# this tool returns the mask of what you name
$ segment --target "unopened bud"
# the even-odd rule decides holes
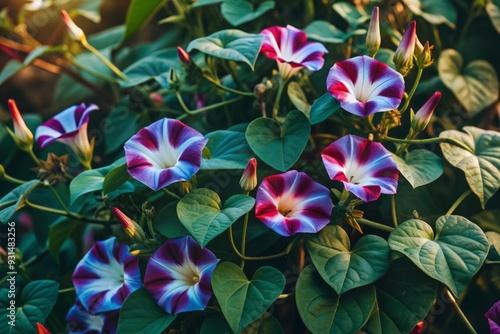
[[[406,76],[413,66],[413,57],[415,48],[416,28],[416,21],[411,21],[408,26],[398,47],[395,52],[393,57],[393,61],[396,66],[396,70],[404,76]]]
[[[163,97],[161,94],[155,92],[151,92],[153,93],[150,93],[149,97],[153,103],[155,107],[160,107],[164,106]]]
[[[141,227],[137,223],[127,216],[121,211],[117,208],[115,206],[112,210],[125,232],[134,242],[139,243],[146,241],[145,233]]]
[[[14,100],[9,98],[8,102],[9,110],[13,120],[14,132],[13,133],[11,129],[7,128],[7,130],[12,137],[16,144],[21,150],[26,151],[31,151],[33,144],[33,134],[26,125],[20,113]]]
[[[239,183],[244,192],[247,193],[253,190],[257,185],[257,162],[255,158],[251,158],[248,163],[247,166],[244,171]]]
[[[437,90],[429,99],[415,114],[411,122],[411,126],[412,130],[418,133],[425,129],[429,122],[435,109],[441,98],[442,94]]]
[[[189,181],[181,181],[183,182],[179,182],[179,193],[184,196],[192,191],[193,187],[192,183]]]
[[[50,334],[50,331],[49,333],[48,329],[38,322],[36,324],[36,334]]]
[[[142,206],[142,211],[146,219],[146,220],[151,221],[155,218],[156,214],[156,212],[154,206],[149,205],[149,203],[148,202],[144,202]]]
[[[76,41],[80,42],[86,40],[86,38],[85,34],[81,28],[76,25],[69,14],[64,10],[62,10],[61,13],[62,18],[68,30],[70,38]]]
[[[180,61],[184,64],[188,65],[191,63],[191,59],[189,55],[182,47],[178,46],[177,45],[178,56]]]
[[[417,54],[417,50],[415,50],[416,62],[417,66],[422,69],[431,66],[434,61],[432,58],[432,54],[431,50],[433,49],[433,46],[430,46],[429,42],[427,40],[426,42],[422,47],[422,51],[418,53]]]
[[[267,88],[265,84],[261,83],[260,83],[256,85],[255,84],[254,90],[254,92],[253,90],[255,96],[258,97],[265,93]]]
[[[374,57],[378,51],[381,44],[381,40],[379,20],[379,7],[375,6],[372,11],[372,14],[366,38],[366,46],[370,57]]]

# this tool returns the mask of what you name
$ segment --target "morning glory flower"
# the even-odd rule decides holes
[[[164,118],[142,129],[125,143],[124,147],[128,171],[131,176],[154,190],[158,190],[173,183],[181,181],[188,181],[199,170],[201,163],[203,149],[208,139],[204,138],[202,134],[177,120]]]
[[[488,319],[488,321],[490,329],[490,333],[495,334],[500,334],[500,301],[498,301],[489,309],[485,315]]]
[[[327,89],[330,94],[338,100],[342,108],[348,112],[359,116],[364,117],[380,112],[392,110],[398,107],[401,102],[404,91],[404,80],[402,75],[383,63],[367,56],[359,56],[336,63],[329,71],[327,78]]]
[[[99,109],[96,105],[92,104],[87,107],[84,103],[70,107],[59,113],[38,127],[35,134],[35,138],[40,148],[44,148],[57,140],[69,146],[76,154],[85,167],[90,168],[90,163],[94,146],[94,142],[89,142],[87,133],[87,129],[90,113]]]
[[[333,205],[330,196],[330,191],[322,185],[314,181],[305,173],[292,170],[285,173],[266,177],[262,182],[257,191],[255,215],[260,220],[268,227],[283,236],[289,236],[299,233],[314,233],[319,231],[330,222],[330,218]]]
[[[382,144],[353,135],[347,135],[329,145],[321,154],[327,173],[332,180],[337,180],[343,182],[345,190],[349,191],[361,199],[366,202],[372,201],[378,199],[381,193],[386,194],[392,194],[396,193],[399,173],[396,164],[392,158],[390,152],[384,148]]]
[[[213,294],[211,283],[211,277],[216,265],[219,261],[211,251],[206,248],[202,248],[190,235],[182,238],[169,239],[152,255],[147,265],[144,282],[144,287],[149,291],[160,307],[170,314],[176,314],[189,311],[204,310]]]
[[[119,310],[111,311],[93,315],[86,310],[78,298],[77,298],[74,305],[70,309],[66,317],[67,329],[70,334],[82,333],[87,334],[98,334],[102,333],[113,334],[117,332],[117,329],[119,317]]]
[[[125,299],[133,292],[142,287],[141,277],[137,258],[129,254],[129,247],[118,242],[114,236],[106,240],[96,242],[90,250],[81,260],[76,267],[72,277],[73,282],[77,296],[86,310],[92,314],[116,310],[120,309]]]
[[[285,80],[294,75],[303,67],[313,71],[318,71],[323,67],[324,63],[323,54],[329,52],[323,44],[315,42],[307,42],[307,34],[304,32],[290,25],[286,27],[275,26],[267,28],[261,31],[261,34],[265,36],[261,50],[267,57],[276,60],[281,75]]]

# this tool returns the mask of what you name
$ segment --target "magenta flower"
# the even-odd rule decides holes
[[[157,190],[176,182],[183,181],[188,181],[200,168],[202,156],[202,151],[208,139],[204,138],[202,134],[177,120],[164,118],[142,129],[125,143],[124,147],[128,171],[131,176],[143,183],[152,189]]]
[[[498,301],[489,309],[485,315],[488,319],[488,321],[490,329],[490,333],[493,334],[500,334],[500,301]]]
[[[415,48],[416,36],[416,21],[414,20],[409,23],[409,24],[398,47],[395,52],[393,57],[393,61],[396,66],[396,68],[404,77],[413,66],[413,56]]]
[[[392,158],[391,153],[384,148],[382,144],[353,135],[347,135],[331,144],[321,153],[324,164],[328,174],[331,179],[343,182],[345,190],[349,191],[361,199],[366,202],[372,201],[378,199],[381,193],[388,194],[395,194],[397,188],[399,173],[396,164]]]
[[[441,99],[442,93],[437,90],[429,99],[417,112],[413,117],[412,121],[411,126],[414,131],[419,132],[425,129],[429,122],[436,107]]]
[[[147,265],[144,282],[145,288],[149,291],[160,307],[164,309],[170,314],[176,314],[189,311],[204,310],[213,294],[211,283],[211,277],[216,265],[219,261],[212,252],[206,248],[202,248],[190,235],[182,238],[169,239],[159,248],[155,252],[151,257]]]
[[[36,140],[40,148],[44,148],[56,141],[60,141],[67,145],[76,153],[83,165],[89,168],[93,150],[94,143],[88,141],[87,129],[90,113],[99,109],[96,105],[92,104],[87,107],[83,102],[82,104],[73,106],[66,109],[44,123],[37,128],[35,135]]]
[[[330,197],[330,191],[325,187],[314,181],[305,173],[292,170],[285,173],[270,176],[265,178],[257,190],[255,216],[267,226],[282,236],[289,236],[299,233],[316,233],[329,223],[333,204]]]
[[[95,314],[109,311],[118,310],[129,295],[136,290],[142,287],[141,277],[137,258],[129,254],[129,247],[118,242],[114,236],[104,241],[98,241],[81,260],[76,267],[72,277],[73,282],[77,296],[86,310],[91,314]]]
[[[307,34],[301,30],[297,29],[290,25],[286,27],[275,26],[264,29],[260,32],[265,36],[261,51],[269,58],[276,59],[280,73],[285,80],[296,74],[303,67],[313,71],[318,71],[323,67],[324,63],[323,55],[329,51],[321,43],[313,42],[307,42]]]
[[[383,63],[367,56],[360,56],[335,63],[329,72],[327,79],[327,89],[330,94],[338,100],[343,109],[353,114],[363,117],[379,112],[387,111],[397,108],[401,102],[404,91],[404,81],[402,75]]]
[[[69,311],[66,317],[67,328],[70,334],[82,333],[89,334],[97,334],[102,333],[113,334],[117,332],[117,329],[119,317],[119,310],[111,311],[93,315],[86,310],[82,304],[77,298],[74,304]]]

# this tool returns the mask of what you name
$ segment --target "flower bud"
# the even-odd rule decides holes
[[[38,322],[36,324],[36,334],[50,334],[50,331],[49,333],[48,329]]]
[[[6,129],[12,137],[16,144],[21,150],[26,151],[31,151],[33,144],[34,138],[32,133],[26,125],[20,113],[14,100],[9,98],[8,102],[9,108],[13,121],[14,128],[14,132],[8,128]]]
[[[434,46],[430,46],[428,41],[426,41],[425,45],[422,46],[419,41],[420,46],[417,47],[417,43],[416,45],[415,54],[417,67],[422,69],[431,66],[434,61],[432,58],[431,51],[433,47]],[[417,53],[417,49],[418,47],[419,51]]]
[[[86,38],[85,34],[81,28],[76,25],[69,14],[64,10],[62,10],[61,13],[62,18],[68,30],[70,38],[76,41],[80,42],[86,40]]]
[[[394,54],[393,59],[394,63],[396,66],[396,70],[404,76],[406,76],[413,66],[413,56],[415,47],[416,31],[416,21],[411,21],[408,26],[399,45]]]
[[[366,38],[366,45],[368,52],[369,56],[373,58],[376,54],[381,44],[381,39],[379,21],[379,7],[375,6],[372,11],[372,14]]]
[[[179,193],[183,196],[184,196],[192,191],[193,187],[193,184],[190,182],[192,181],[183,181],[179,182]]]
[[[189,55],[182,47],[178,46],[177,45],[178,56],[180,60],[183,64],[189,65],[191,63],[191,59]]]
[[[429,122],[434,111],[442,96],[441,92],[436,91],[429,99],[415,114],[411,122],[411,129],[417,133],[425,129]]]
[[[114,207],[113,212],[118,219],[121,225],[125,232],[134,242],[139,243],[146,241],[145,233],[141,227],[137,223],[127,216],[121,211],[118,208]]]
[[[244,171],[239,183],[244,192],[247,193],[253,190],[257,185],[257,175],[256,171],[257,167],[257,162],[255,158],[251,158],[248,163],[247,166]]]

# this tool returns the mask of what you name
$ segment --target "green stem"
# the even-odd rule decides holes
[[[399,226],[398,225],[397,217],[396,204],[395,196],[393,193],[391,196],[391,213],[394,226],[395,227]]]
[[[4,174],[3,177],[4,180],[11,183],[19,185],[21,185],[25,183],[25,181],[12,177],[6,174]]]
[[[125,81],[129,81],[128,77],[112,63],[106,58],[96,49],[91,45],[84,39],[81,42],[83,46],[97,57],[120,78]]]
[[[181,107],[187,115],[195,115],[203,112],[222,107],[222,106],[233,103],[242,99],[244,98],[242,97],[237,97],[230,100],[224,101],[210,105],[209,106],[194,110],[194,111],[190,110],[183,101],[179,91],[175,91],[176,96],[178,101],[181,106]],[[187,116],[183,115],[182,115],[177,118],[178,119],[183,118]]]
[[[445,288],[447,298],[449,298],[452,302],[453,307],[455,311],[459,316],[469,333],[473,334],[477,334],[477,332],[467,318],[463,312],[453,296],[447,288]]]
[[[162,190],[163,191],[170,196],[178,200],[181,200],[182,198],[176,194],[169,190],[165,188],[161,188]]]
[[[246,246],[246,238],[248,225],[249,217],[249,213],[247,212],[244,217],[243,228],[242,232],[241,251],[242,256],[245,256]],[[241,262],[241,266],[242,270],[244,267],[245,261],[242,257]]]
[[[93,76],[104,81],[112,83],[116,83],[116,81],[114,78],[107,76],[84,65],[75,59],[77,58],[73,57],[74,56],[68,53],[67,56],[68,60],[76,67],[83,71],[88,73]]]
[[[378,223],[362,218],[356,218],[356,221],[361,224],[367,226],[390,233],[391,232],[395,229],[394,228]]]
[[[32,149],[25,152],[29,153],[28,154],[37,165],[38,167],[42,167],[42,165],[39,159],[34,153]]]
[[[67,207],[64,203],[59,195],[53,187],[54,186],[49,185],[49,187],[54,194],[56,198],[64,210],[68,213],[70,213],[69,209]]]
[[[67,288],[59,290],[58,293],[63,293],[75,291],[75,288],[73,287],[69,287],[71,288]]]
[[[205,74],[203,74],[203,77],[208,81],[215,85],[217,87],[223,90],[236,94],[243,96],[249,96],[254,97],[254,93],[252,92],[246,92],[234,89],[223,85],[218,82],[211,77]]]
[[[233,250],[240,259],[244,260],[253,261],[264,260],[268,260],[277,258],[285,256],[289,254],[294,244],[296,239],[291,242],[290,243],[285,249],[285,250],[279,253],[271,255],[265,256],[255,257],[243,256],[238,250],[234,242],[234,240],[232,226],[230,226],[229,229],[229,237],[231,245],[233,249]]]
[[[448,138],[440,137],[425,139],[401,139],[387,136],[383,139],[394,143],[405,144],[421,144],[440,143],[442,142],[457,146],[465,150],[466,150],[472,154],[474,154],[474,152],[468,147],[462,143],[452,138]]]
[[[405,100],[403,107],[399,110],[400,112],[400,114],[402,114],[406,111],[413,96],[417,88],[423,72],[423,68],[418,68],[418,70],[417,75],[412,88],[410,92]]]
[[[454,212],[464,199],[468,197],[471,193],[472,195],[472,191],[473,190],[469,189],[463,193],[452,205],[445,214],[446,215],[450,215]]]
[[[285,87],[288,80],[289,79],[284,80],[280,76],[280,81],[278,90],[276,96],[275,102],[274,102],[272,115],[273,119],[276,119],[278,115],[280,102],[282,94],[283,94],[284,88]]]
[[[74,213],[56,209],[45,207],[31,202],[26,199],[24,201],[26,205],[32,208],[37,210],[55,214],[68,217],[77,220],[85,221],[86,222],[95,224],[106,225],[112,224],[110,222],[91,218],[87,217]]]

